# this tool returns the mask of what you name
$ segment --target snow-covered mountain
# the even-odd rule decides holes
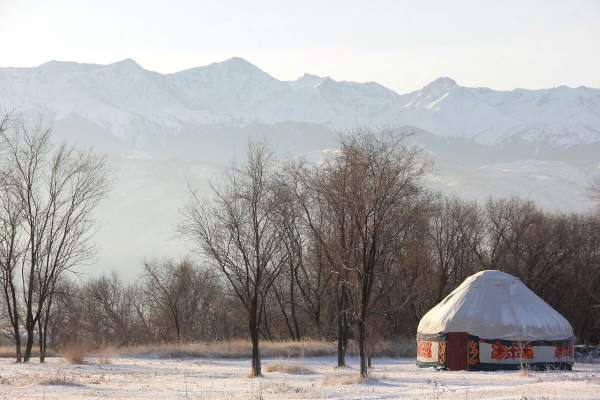
[[[465,139],[508,154],[517,151],[520,158],[558,159],[581,162],[579,147],[600,144],[600,90],[584,87],[574,88],[562,87],[539,90],[516,89],[508,92],[462,87],[449,78],[440,78],[418,91],[401,95],[374,82],[362,83],[339,81],[307,74],[294,81],[279,81],[243,59],[233,58],[226,61],[166,75],[145,70],[131,59],[108,65],[99,65],[52,61],[35,68],[0,68],[0,103],[13,104],[25,110],[43,110],[44,114],[55,122],[57,134],[67,134],[81,125],[81,131],[101,131],[102,146],[107,141],[114,147],[139,151],[156,156],[168,154],[194,156],[186,152],[190,140],[197,139],[228,142],[229,135],[251,135],[265,130],[264,125],[298,123],[300,133],[310,125],[316,125],[320,136],[334,137],[331,131],[348,129],[358,124],[413,126],[439,137]],[[556,154],[571,149],[567,159]],[[600,162],[585,157],[585,162]]]
[[[281,156],[309,153],[311,159],[322,157],[322,150],[336,146],[337,132],[362,124],[391,125],[414,131],[413,140],[422,145],[435,161],[436,171],[429,178],[432,187],[457,196],[481,200],[489,196],[508,196],[516,194],[533,199],[545,208],[566,211],[584,211],[592,206],[584,195],[590,178],[600,172],[600,90],[585,87],[503,91],[462,87],[450,78],[439,78],[418,91],[401,95],[374,82],[358,83],[306,74],[294,81],[279,81],[243,59],[233,59],[171,74],[162,74],[146,70],[130,59],[108,65],[99,65],[52,61],[35,68],[0,68],[0,108],[16,107],[27,116],[41,113],[47,122],[52,122],[55,139],[79,142],[109,155],[109,161],[116,171],[114,189],[99,207],[98,214],[102,227],[97,237],[103,247],[97,267],[101,270],[118,269],[132,277],[143,257],[180,256],[188,251],[173,235],[173,225],[179,218],[177,208],[185,201],[188,183],[209,195],[208,180],[217,177],[223,165],[233,158],[243,156],[248,138],[269,138]]]

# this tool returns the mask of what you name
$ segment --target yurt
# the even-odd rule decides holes
[[[422,367],[442,367],[452,370],[485,370],[518,369],[525,364],[534,369],[571,369],[574,361],[573,354],[574,337],[572,328],[568,321],[523,284],[518,278],[499,271],[487,270],[471,276],[441,302],[424,315],[419,324],[417,334],[417,366]]]

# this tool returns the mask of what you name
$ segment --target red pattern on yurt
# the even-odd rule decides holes
[[[501,344],[499,340],[494,344],[492,344],[493,349],[491,356],[494,359],[514,359],[518,358],[529,359],[533,359],[534,357],[533,348],[531,344],[529,344],[525,347],[521,347],[514,343],[509,347]]]
[[[573,345],[566,345],[558,346],[555,344],[556,348],[555,353],[555,357],[558,358],[567,357],[572,358],[573,356]]]
[[[417,356],[419,357],[430,358],[432,357],[432,352],[431,348],[432,346],[432,342],[428,341],[419,341],[418,344]]]

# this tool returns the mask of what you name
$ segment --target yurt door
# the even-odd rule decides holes
[[[467,332],[452,332],[448,334],[448,339],[446,351],[447,351],[447,364],[449,370],[466,370],[468,366],[468,336]]]

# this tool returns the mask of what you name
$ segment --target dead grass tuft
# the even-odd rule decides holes
[[[281,360],[273,362],[270,362],[262,369],[266,372],[281,372],[291,374],[311,372],[313,371],[302,362],[297,362],[289,359],[287,360]]]
[[[49,377],[41,380],[36,383],[43,385],[49,385],[70,386],[84,386],[73,379],[75,378],[65,375],[58,374],[53,377]]]
[[[371,378],[366,379],[354,374],[352,375],[346,375],[338,376],[330,374],[323,375],[323,378],[321,384],[323,386],[333,386],[348,385],[359,384],[364,383],[371,380]]]
[[[60,355],[69,362],[74,363],[83,363],[87,352],[87,347],[85,343],[80,340],[75,339],[69,341],[64,347],[61,351]]]
[[[364,384],[381,383],[382,380],[387,379],[387,375],[383,374],[375,374],[371,373],[367,378],[362,378],[358,373],[358,371],[352,368],[340,369],[333,373],[325,373],[322,378],[321,386],[340,386]]]
[[[260,376],[255,376],[252,374],[252,370],[250,370],[246,373],[245,377],[249,379],[260,378],[264,377],[262,375]]]
[[[116,353],[117,353],[117,349],[114,347],[110,346],[106,346],[99,349],[92,354],[97,357],[99,362],[102,364],[111,364],[112,362],[112,358],[114,358]]]
[[[349,385],[363,383],[369,379],[367,378],[363,378],[360,376],[354,376],[352,377],[345,377],[341,379],[339,383],[342,385]]]

